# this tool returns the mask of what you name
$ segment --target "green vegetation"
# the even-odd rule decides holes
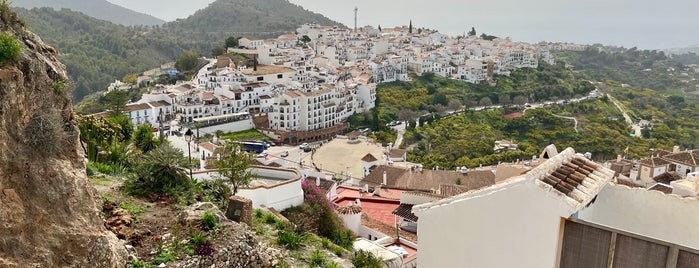
[[[77,101],[94,92],[105,89],[109,83],[128,74],[141,72],[159,66],[163,63],[173,61],[186,51],[195,51],[201,54],[208,54],[217,43],[227,36],[238,36],[259,35],[263,37],[275,37],[284,33],[293,32],[300,24],[313,22],[325,25],[341,25],[319,14],[310,12],[297,5],[280,0],[245,1],[239,0],[217,1],[187,18],[156,26],[123,26],[100,20],[67,9],[37,8],[30,10],[19,8],[15,9],[22,18],[26,19],[32,31],[41,36],[46,42],[55,46],[60,52],[60,61],[66,64],[69,74],[74,80],[76,88],[72,99]]]
[[[62,148],[62,143],[64,135],[63,126],[63,120],[57,110],[50,109],[47,111],[43,111],[32,116],[24,130],[25,143],[37,153],[44,156],[52,155],[58,153]]]
[[[187,171],[188,159],[183,156],[180,150],[174,148],[167,144],[142,155],[139,162],[134,167],[134,175],[130,176],[124,184],[125,190],[130,193],[139,196],[145,196],[151,194],[166,194],[174,197],[190,199],[193,194],[194,181],[190,180]]]
[[[352,231],[344,227],[339,217],[334,211],[326,197],[322,194],[317,186],[304,182],[301,184],[304,191],[304,204],[284,210],[282,214],[290,220],[296,227],[305,232],[313,233],[328,239],[334,243],[346,249],[350,249],[355,236]]]
[[[304,240],[303,236],[302,235],[290,230],[280,230],[277,234],[277,240],[278,244],[285,246],[287,249],[294,250],[298,249],[303,246]]]
[[[384,265],[380,259],[376,257],[371,253],[363,250],[361,250],[356,252],[352,260],[352,264],[357,268],[380,268],[384,267]]]
[[[311,252],[310,257],[310,264],[315,267],[321,267],[327,263],[327,258],[323,252],[319,250],[316,249]]]
[[[220,136],[220,138],[232,141],[255,140],[265,140],[269,139],[269,137],[255,129],[250,129],[252,130],[248,130],[236,132],[226,133]]]
[[[22,46],[14,35],[10,33],[6,32],[2,32],[0,35],[0,65],[2,65],[9,61],[15,60],[18,56],[22,48]]]
[[[243,186],[247,186],[256,175],[251,173],[248,169],[252,160],[252,155],[249,153],[239,149],[237,145],[233,143],[228,143],[220,152],[220,158],[216,163],[219,179],[228,182],[233,187],[232,192],[234,196],[237,192],[239,187]]]
[[[201,215],[200,222],[202,223],[204,231],[205,230],[210,230],[214,229],[217,225],[218,224],[218,220],[216,216],[213,212],[207,210],[204,214]]]

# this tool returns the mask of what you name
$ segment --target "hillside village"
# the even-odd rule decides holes
[[[475,36],[453,38],[428,29],[412,32],[410,27],[384,28],[362,27],[358,31],[308,24],[297,29],[297,34],[287,34],[274,39],[242,37],[238,48],[229,48],[229,52],[257,59],[251,66],[239,65],[227,54],[211,60],[189,81],[155,86],[138,101],[127,105],[126,110],[134,125],[148,124],[174,131],[195,127],[205,133],[238,131],[255,128],[283,146],[271,147],[255,159],[255,172],[260,176],[237,195],[251,199],[253,208],[281,211],[304,202],[304,185],[315,185],[333,205],[346,226],[356,234],[355,248],[373,252],[389,267],[454,267],[466,262],[479,266],[576,267],[571,264],[580,261],[589,264],[610,260],[632,266],[647,262],[669,263],[669,267],[691,267],[699,261],[698,244],[692,239],[697,221],[699,188],[699,150],[657,151],[651,158],[636,162],[620,158],[599,164],[569,148],[560,152],[552,145],[528,162],[507,163],[470,170],[464,167],[455,170],[425,169],[418,163],[406,163],[405,151],[389,145],[378,144],[355,131],[350,133],[345,118],[374,108],[378,83],[410,79],[409,73],[428,73],[474,83],[491,83],[495,75],[505,75],[518,68],[535,68],[540,61],[552,63],[551,50],[584,50],[585,46],[570,44],[530,44],[503,39],[486,40]],[[198,181],[212,180],[216,171],[207,167],[208,159],[216,158],[217,141],[191,144],[176,135],[168,135],[168,140],[191,157],[192,150],[201,155],[199,168],[193,174]],[[602,233],[607,240],[581,236],[580,232]],[[591,244],[606,249],[599,254],[580,247]],[[640,256],[652,252],[646,245],[664,249],[662,254]],[[510,251],[512,258],[496,258],[502,250]],[[506,224],[514,215],[519,220],[515,227]],[[671,206],[682,213],[670,215],[666,208]],[[654,219],[652,223],[633,221],[641,217]],[[621,208],[621,202],[633,202],[631,209]],[[313,147],[312,153],[302,149],[304,145]],[[668,226],[661,230],[651,226]]]
[[[228,48],[229,52],[244,55],[255,59],[253,66],[236,65],[229,55],[219,56],[199,71],[192,81],[181,82],[175,85],[158,85],[136,102],[127,106],[130,118],[135,125],[147,123],[156,126],[160,117],[170,121],[179,113],[181,123],[206,122],[208,117],[219,120],[245,113],[262,117],[255,121],[257,129],[268,129],[280,143],[293,144],[329,138],[333,135],[345,132],[349,127],[342,122],[350,115],[367,111],[375,106],[377,83],[410,80],[409,72],[417,74],[430,73],[445,77],[476,83],[492,83],[495,75],[506,75],[517,68],[536,68],[540,60],[550,63],[554,62],[547,45],[536,45],[504,39],[485,40],[476,36],[453,37],[431,30],[417,29],[413,31],[412,26],[378,29],[368,26],[354,31],[337,27],[306,24],[297,29],[297,34],[286,34],[274,39],[263,39],[256,37],[244,37],[239,40],[240,48]],[[141,77],[140,82],[148,80],[148,77]]]

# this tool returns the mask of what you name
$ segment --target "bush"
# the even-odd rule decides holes
[[[167,194],[177,199],[186,199],[186,201],[193,199],[194,182],[189,177],[186,167],[189,160],[184,157],[181,151],[167,144],[155,149],[143,155],[138,163],[134,168],[134,175],[130,177],[125,181],[124,186],[127,192],[134,195],[143,196],[154,194]]]
[[[355,252],[355,256],[352,259],[352,264],[357,268],[383,268],[384,266],[382,261],[371,253],[363,250],[358,250],[360,251]]]
[[[210,230],[216,227],[218,220],[216,216],[213,212],[209,211],[207,211],[201,216],[200,221],[202,223],[205,230]]]
[[[286,248],[290,250],[294,250],[299,249],[302,245],[303,247],[304,240],[303,236],[296,233],[292,231],[286,230],[280,230],[277,234],[277,240],[278,244],[285,246]]]
[[[163,263],[168,263],[166,262],[177,260],[178,258],[176,254],[168,252],[161,252],[156,258],[151,261],[151,264],[155,265],[159,265]]]
[[[6,61],[10,61],[15,60],[18,56],[22,48],[21,44],[13,34],[6,32],[2,32],[0,35],[0,64],[4,64]]]
[[[63,120],[62,119],[57,111],[49,111],[47,112],[38,113],[32,116],[24,131],[25,143],[30,147],[43,156],[47,156],[55,154],[59,152],[61,148],[61,142],[63,138],[62,124]]]
[[[325,254],[321,251],[316,249],[317,250],[312,251],[311,254],[310,261],[311,265],[316,266],[320,266],[324,265],[327,261]]]
[[[220,209],[225,210],[227,206],[227,197],[231,195],[231,190],[224,180],[205,180],[201,182],[200,181],[199,185],[202,191],[202,193],[207,199],[209,201],[217,205]]]
[[[277,220],[277,217],[274,215],[270,213],[266,213],[262,218],[265,223],[270,224],[276,224]]]
[[[204,234],[198,232],[194,232],[191,236],[191,238],[192,242],[196,245],[197,244],[203,243],[209,241],[208,238],[205,237]]]
[[[340,268],[340,265],[334,262],[329,262],[331,263],[326,263],[328,264],[324,267],[327,268]]]

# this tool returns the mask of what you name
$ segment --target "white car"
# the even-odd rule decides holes
[[[284,151],[280,156],[281,157],[286,157],[290,154],[289,153],[288,151]]]

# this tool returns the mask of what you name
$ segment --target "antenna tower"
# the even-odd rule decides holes
[[[356,6],[354,9],[354,30],[356,33],[357,29],[357,15],[358,9]]]

